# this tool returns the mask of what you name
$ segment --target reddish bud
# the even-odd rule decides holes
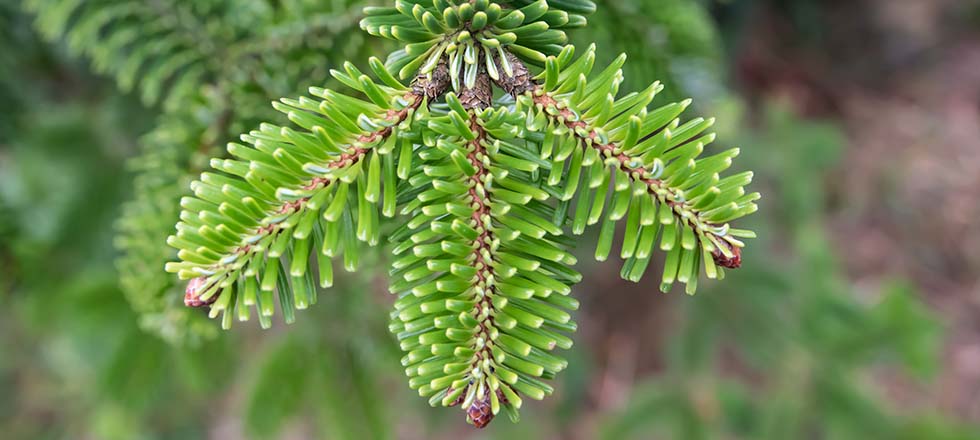
[[[731,257],[727,257],[719,249],[715,249],[712,253],[713,258],[716,264],[723,267],[733,269],[739,268],[741,265],[741,248],[733,246],[726,241],[720,240],[723,245],[727,246],[731,253]]]
[[[492,412],[489,394],[488,394],[473,402],[467,410],[468,417],[475,427],[482,429],[486,427],[493,420],[494,416]]]
[[[209,298],[203,301],[201,298],[207,283],[207,277],[202,276],[202,277],[195,278],[188,282],[185,292],[184,301],[185,305],[189,307],[203,307],[214,303],[218,298],[219,294],[214,294]]]

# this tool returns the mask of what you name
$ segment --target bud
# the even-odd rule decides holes
[[[442,95],[450,85],[451,80],[449,73],[449,67],[445,61],[440,61],[435,70],[429,75],[421,75],[417,77],[413,83],[413,91],[418,95],[432,100]]]
[[[493,99],[493,91],[490,78],[487,75],[485,69],[482,64],[478,68],[478,73],[474,84],[470,87],[465,87],[459,94],[459,99],[464,108],[481,110],[491,106]]]
[[[509,94],[516,97],[534,89],[535,83],[533,79],[533,75],[520,59],[515,56],[511,52],[507,51],[504,55],[512,70],[513,75],[500,75],[500,79],[496,81],[497,85],[503,89]],[[503,62],[498,56],[493,56],[499,71],[506,72]]]
[[[189,281],[185,290],[184,302],[186,306],[195,308],[207,306],[214,303],[218,298],[218,293],[214,294],[206,300],[201,300],[201,295],[204,291],[207,283],[207,277],[202,276],[193,279]]]
[[[712,253],[713,258],[716,264],[726,268],[735,269],[741,267],[741,248],[733,246],[726,241],[720,239],[721,244],[728,247],[732,255],[731,257],[726,257],[719,249],[715,249]]]
[[[481,429],[486,427],[494,418],[491,407],[489,394],[487,394],[482,397],[474,401],[466,411],[468,418],[474,426]]]

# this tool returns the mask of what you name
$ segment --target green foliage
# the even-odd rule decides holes
[[[237,310],[239,320],[248,320],[247,307],[236,307],[236,300],[244,306],[257,306],[261,323],[268,328],[275,305],[272,295],[277,291],[288,323],[292,321],[292,308],[303,310],[316,301],[315,283],[308,267],[310,254],[325,256],[324,262],[317,258],[317,283],[324,288],[333,284],[332,266],[328,258],[343,254],[345,267],[353,271],[359,258],[356,240],[378,243],[377,230],[383,171],[387,216],[394,214],[394,168],[389,159],[382,171],[381,156],[392,153],[388,135],[410,116],[422,100],[406,90],[375,84],[348,65],[348,73],[335,75],[352,86],[377,93],[380,98],[373,103],[350,98],[325,89],[311,90],[323,100],[303,98],[279,102],[276,107],[303,128],[299,131],[267,124],[241,138],[253,147],[231,143],[228,150],[234,159],[212,159],[212,167],[226,174],[206,173],[191,186],[197,198],[183,198],[182,221],[168,243],[180,250],[181,263],[168,263],[168,269],[185,279],[207,276],[209,280],[196,295],[206,301],[214,295],[217,301],[211,308],[213,317],[226,310]],[[225,315],[226,326],[231,324],[231,313]],[[373,64],[386,74],[379,61]],[[329,120],[312,112],[322,112]]]
[[[623,55],[589,80],[595,57],[593,46],[575,62],[570,61],[574,50],[570,45],[543,75],[544,85],[539,96],[526,95],[518,99],[517,109],[526,111],[530,127],[546,133],[541,158],[552,160],[552,170],[560,170],[571,156],[566,172],[553,171],[547,181],[548,185],[562,185],[565,176],[571,176],[561,188],[560,200],[571,200],[584,182],[589,185],[580,192],[572,227],[573,233],[582,233],[586,226],[604,221],[595,258],[602,261],[611,251],[615,221],[627,218],[620,256],[627,260],[621,273],[625,279],[639,281],[649,263],[656,240],[660,238],[659,248],[667,253],[661,286],[667,292],[675,280],[686,283],[688,293],[694,294],[702,268],[709,278],[723,278],[724,271],[715,265],[715,260],[738,259],[739,237],[754,238],[754,233],[729,228],[729,222],[756,211],[759,193],[746,194],[744,188],[751,180],[752,172],[745,172],[722,178],[719,174],[730,166],[739,149],[733,149],[703,158],[698,158],[715,137],[713,133],[701,134],[715,122],[698,117],[681,125],[679,117],[690,102],[673,103],[647,112],[647,106],[663,87],[657,82],[642,92],[616,97],[622,78]],[[572,149],[581,141],[593,148]],[[602,217],[604,207],[609,214]]]
[[[177,111],[201,92],[202,85],[212,85],[226,93],[233,94],[242,88],[263,88],[280,94],[292,91],[291,75],[302,75],[310,81],[321,79],[324,59],[332,54],[352,55],[363,40],[347,33],[353,25],[356,1],[350,0],[323,2],[296,0],[277,2],[240,2],[228,0],[185,1],[171,0],[148,2],[128,0],[81,1],[77,0],[27,0],[24,8],[37,14],[37,27],[48,39],[63,38],[71,52],[88,56],[92,61],[94,70],[113,75],[123,90],[137,90],[144,103],[152,104],[162,100],[167,111]],[[239,111],[252,112],[247,107]]]
[[[250,433],[259,438],[275,438],[285,424],[298,415],[305,415],[316,422],[312,428],[323,438],[391,438],[390,417],[379,376],[384,370],[378,370],[379,360],[364,356],[363,347],[351,341],[346,342],[332,341],[313,332],[305,332],[301,335],[290,335],[277,342],[260,357],[262,364],[258,365],[250,391],[244,406],[243,418]]]
[[[167,263],[167,270],[189,281],[184,303],[192,307],[210,305],[210,317],[222,316],[224,327],[250,318],[253,306],[262,326],[268,328],[277,307],[287,323],[317,301],[317,289],[333,285],[334,257],[350,272],[358,267],[361,243],[380,244],[382,219],[404,214],[406,222],[387,236],[394,246],[390,290],[398,296],[389,329],[399,337],[410,386],[435,405],[463,407],[471,424],[484,428],[502,409],[516,422],[524,397],[542,399],[554,390],[547,382],[568,365],[551,351],[572,346],[566,334],[577,329],[569,314],[579,306],[568,294],[579,279],[564,227],[577,234],[602,220],[597,259],[605,260],[612,248],[616,222],[627,218],[620,254],[625,260],[622,277],[639,282],[657,246],[667,254],[660,286],[665,292],[678,280],[693,294],[702,272],[713,279],[740,265],[741,239],[755,236],[728,223],[755,211],[758,193],[745,194],[751,172],[721,178],[738,149],[699,158],[715,135],[703,133],[714,121],[697,118],[681,125],[678,117],[690,101],[647,109],[661,85],[618,97],[624,56],[593,76],[595,46],[576,59],[562,29],[580,26],[595,6],[589,1],[531,2],[515,10],[490,2],[396,1],[394,8],[368,8],[361,26],[369,32],[407,44],[384,63],[372,57],[368,66],[376,81],[349,63],[332,76],[360,97],[316,87],[309,89],[314,98],[282,99],[273,105],[298,128],[262,124],[227,147],[232,158],[211,160],[213,170],[191,184],[195,197],[184,197],[177,232],[168,239],[182,261]],[[495,102],[492,82],[508,94]],[[391,74],[414,79],[407,87]]]
[[[142,138],[143,155],[130,162],[131,171],[135,172],[134,187],[134,199],[124,205],[122,215],[117,224],[116,246],[127,253],[116,261],[120,275],[120,285],[135,310],[140,311],[143,327],[159,332],[166,340],[197,343],[199,338],[212,336],[216,333],[212,325],[195,313],[180,306],[180,296],[170,275],[156,269],[172,257],[172,251],[157,245],[154,238],[168,235],[172,228],[172,219],[180,212],[174,201],[187,192],[188,170],[201,169],[202,155],[213,152],[207,137],[222,136],[216,133],[200,132],[201,127],[214,126],[213,121],[200,121],[180,113],[161,116],[156,129]],[[211,112],[201,111],[188,113],[213,117]],[[195,146],[203,146],[205,151],[195,151]],[[187,106],[196,105],[188,101]]]
[[[238,387],[233,393],[254,402],[262,393],[258,380],[249,380],[255,369],[268,365],[278,341],[272,336],[268,345],[242,343],[237,335],[177,348],[139,330],[139,317],[125,300],[112,267],[112,221],[125,197],[128,181],[123,164],[132,140],[153,121],[136,102],[111,93],[111,87],[81,73],[56,55],[32,52],[39,44],[15,48],[29,53],[16,56],[25,72],[43,71],[30,61],[56,62],[50,77],[34,78],[33,96],[20,111],[16,131],[8,132],[0,150],[0,262],[0,300],[4,305],[0,318],[0,409],[0,426],[6,439],[76,438],[128,439],[200,438],[215,430],[229,386]],[[324,422],[322,438],[390,438],[387,415],[378,411],[380,396],[380,379],[398,372],[379,368],[397,363],[397,356],[370,297],[351,295],[327,301],[317,317],[318,325],[296,326],[290,331],[307,350],[296,354],[318,353],[302,360],[311,375],[298,377],[307,394],[303,403],[261,413],[277,428],[305,409]],[[235,406],[229,416],[246,416],[248,433],[258,435],[262,419]],[[284,370],[262,368],[272,385],[284,380]],[[344,432],[339,426],[360,419],[371,422]],[[345,328],[345,321],[365,323],[364,331]],[[86,84],[84,88],[59,89],[64,84]]]
[[[57,69],[46,70],[43,66],[57,58],[29,38],[8,47],[19,62],[20,72],[50,72],[33,80],[36,87],[26,90],[22,87],[11,91],[26,97],[13,130],[4,134],[0,164],[0,204],[3,208],[0,252],[3,268],[0,278],[0,300],[4,305],[0,343],[0,385],[3,389],[1,425],[7,438],[60,438],[82,436],[101,438],[133,438],[147,432],[139,417],[162,402],[186,401],[189,389],[211,392],[222,383],[220,377],[195,378],[202,369],[187,368],[196,354],[176,353],[159,340],[149,339],[137,329],[135,317],[116,286],[116,276],[106,262],[112,258],[110,223],[124,194],[125,175],[104,170],[122,169],[127,140],[146,127],[150,119],[135,103],[105,92],[107,88],[84,80],[70,64],[57,64]],[[155,419],[158,432],[176,435],[190,423],[191,404]],[[56,402],[57,411],[47,412],[43,422],[38,417],[39,408],[47,402]],[[69,88],[65,84],[88,84],[82,91]],[[209,347],[212,354],[223,355],[219,347]],[[44,97],[59,96],[56,103]]]
[[[324,82],[329,61],[364,53],[373,49],[356,30],[354,0],[326,2],[297,0],[276,3],[215,0],[203,2],[168,1],[164,2],[120,1],[85,2],[54,0],[27,1],[26,8],[37,13],[37,25],[49,38],[64,37],[71,52],[90,56],[97,70],[114,75],[124,90],[136,88],[147,105],[166,98],[157,128],[142,139],[143,155],[133,160],[129,167],[136,172],[133,200],[126,204],[118,225],[117,246],[125,253],[118,261],[121,285],[136,309],[143,314],[142,327],[156,331],[170,341],[195,343],[216,333],[198,314],[181,307],[175,279],[158,271],[174,254],[158,244],[173,232],[173,220],[179,213],[179,198],[189,194],[187,183],[207,166],[207,157],[221,153],[218,148],[238,133],[277,116],[265,105],[271,97],[295,92],[298,83]]]
[[[33,0],[25,2],[26,9],[39,14],[37,26],[48,38],[65,38],[71,51],[91,56],[95,70],[112,74],[124,90],[132,90],[139,80],[142,100],[147,103],[154,103],[167,93],[173,98],[167,102],[167,108],[174,108],[194,90],[203,77],[212,76],[219,72],[222,61],[214,51],[230,42],[251,23],[239,23],[199,22],[198,17],[215,17],[215,13],[232,6],[232,2],[217,0],[189,3],[175,1],[157,2],[109,1],[86,2],[74,0]]]

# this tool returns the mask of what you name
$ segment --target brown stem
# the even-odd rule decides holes
[[[483,143],[487,135],[476,116],[472,115],[470,119],[470,129],[478,135],[469,144],[467,159],[477,171],[469,177],[470,183],[469,195],[471,204],[475,208],[471,218],[479,232],[473,243],[473,265],[478,269],[477,278],[478,292],[482,292],[482,297],[476,299],[473,312],[473,316],[480,321],[478,333],[474,336],[487,342],[475,355],[470,370],[479,369],[484,359],[494,359],[489,345],[491,330],[495,328],[492,299],[494,295],[494,288],[487,283],[495,277],[491,251],[491,245],[495,239],[489,219],[491,214],[489,193],[486,184],[490,174],[482,160],[487,156]],[[470,419],[477,428],[485,428],[495,417],[490,410],[489,400],[491,392],[487,386],[485,396],[479,396],[465,409]],[[489,89],[489,79],[485,85]],[[471,382],[470,386],[479,386]]]

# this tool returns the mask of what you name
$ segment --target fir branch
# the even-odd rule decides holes
[[[586,226],[603,221],[596,257],[603,261],[611,250],[616,221],[627,218],[620,254],[625,260],[622,276],[638,282],[651,260],[655,239],[667,254],[661,286],[665,291],[677,279],[693,294],[703,265],[709,279],[724,274],[714,263],[733,268],[740,263],[740,238],[753,234],[729,228],[728,222],[754,211],[757,194],[744,194],[751,173],[720,178],[738,150],[700,158],[713,135],[701,135],[712,122],[697,118],[681,126],[678,117],[688,102],[646,108],[663,86],[656,83],[643,92],[618,97],[623,57],[593,76],[594,47],[575,61],[562,29],[580,26],[594,5],[589,0],[434,1],[396,1],[394,8],[368,8],[361,26],[369,32],[408,43],[384,64],[373,58],[370,65],[381,85],[349,64],[335,78],[365,98],[355,98],[320,89],[310,90],[323,101],[302,98],[275,103],[302,131],[265,124],[241,139],[252,147],[233,144],[228,149],[237,159],[211,161],[220,174],[206,173],[193,186],[197,198],[186,198],[177,234],[169,240],[182,260],[166,267],[189,280],[188,306],[209,306],[230,325],[233,310],[244,321],[254,304],[264,327],[273,312],[272,295],[277,292],[286,321],[315,300],[311,267],[316,266],[322,288],[332,284],[331,259],[343,253],[345,268],[355,270],[359,241],[374,245],[380,236],[378,209],[387,218],[399,212],[409,218],[388,236],[394,246],[390,290],[397,296],[390,326],[406,355],[401,359],[411,387],[435,406],[462,406],[469,422],[482,429],[502,410],[516,421],[524,398],[542,399],[555,390],[546,382],[566,368],[568,362],[550,352],[573,344],[565,334],[577,330],[570,312],[580,304],[568,294],[580,279],[564,228],[571,219],[572,233],[581,234]],[[515,98],[494,102],[493,83]],[[403,78],[414,77],[410,87],[403,86],[392,72]]]
[[[123,90],[132,90],[139,82],[141,99],[147,104],[154,104],[164,96],[171,96],[166,105],[172,110],[181,99],[189,97],[200,79],[214,75],[221,59],[217,51],[225,43],[202,22],[198,21],[191,9],[217,11],[228,6],[225,0],[210,0],[194,6],[170,0],[160,0],[144,2],[132,1],[81,2],[72,0],[27,0],[24,5],[26,9],[37,14],[37,27],[50,39],[66,37],[70,51],[90,56],[96,70],[114,75]]]
[[[546,353],[558,347],[569,348],[570,341],[558,332],[575,330],[568,313],[561,309],[577,309],[578,302],[565,296],[580,276],[565,266],[575,261],[558,242],[561,229],[549,223],[556,213],[542,203],[550,197],[527,172],[506,172],[494,164],[508,163],[529,170],[537,166],[514,148],[521,139],[518,127],[524,116],[504,109],[484,109],[490,92],[490,80],[478,78],[473,89],[464,89],[458,98],[453,93],[447,94],[448,114],[432,118],[428,127],[439,135],[429,151],[419,154],[427,158],[424,165],[409,180],[416,198],[403,211],[412,215],[405,228],[392,234],[397,258],[393,265],[391,290],[399,295],[392,326],[407,354],[402,360],[412,385],[434,405],[462,406],[471,424],[483,428],[503,409],[516,421],[522,394],[540,400],[553,389],[539,379],[552,377],[565,367],[565,361]]]

